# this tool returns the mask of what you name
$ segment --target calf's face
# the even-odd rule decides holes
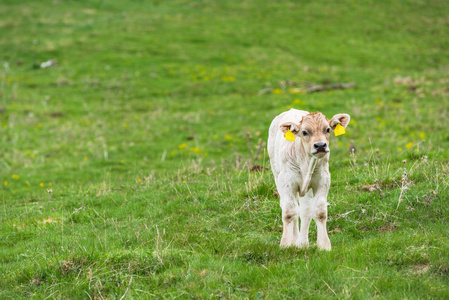
[[[319,158],[323,157],[326,153],[330,151],[329,146],[329,140],[331,128],[327,120],[323,114],[319,113],[311,113],[305,116],[304,116],[301,122],[300,127],[299,135],[306,151],[306,152]]]
[[[346,114],[338,114],[329,120],[321,113],[317,112],[318,113],[310,113],[304,117],[299,124],[288,122],[281,125],[281,129],[284,133],[289,129],[298,137],[299,137],[308,155],[320,158],[324,157],[330,150],[329,147],[329,140],[331,131],[333,131],[338,124],[346,128],[350,120],[350,116]]]

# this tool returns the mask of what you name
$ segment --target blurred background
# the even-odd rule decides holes
[[[447,129],[448,87],[448,10],[446,1],[372,1],[362,4],[356,1],[331,2],[309,1],[55,1],[2,1],[0,29],[1,83],[1,136],[2,178],[6,181],[15,173],[33,184],[93,180],[108,170],[116,174],[175,170],[182,161],[199,158],[216,163],[235,155],[248,156],[248,137],[257,148],[259,138],[266,141],[268,125],[277,114],[292,107],[312,111],[320,111],[329,117],[335,113],[350,113],[352,121],[345,138],[333,140],[333,151],[339,155],[354,147],[363,155],[372,149],[394,153],[394,157],[406,157],[415,151],[434,151],[444,158],[449,141]],[[354,82],[355,88],[307,93],[309,87]]]

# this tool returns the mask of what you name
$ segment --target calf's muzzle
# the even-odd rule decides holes
[[[327,145],[327,143],[323,142],[317,142],[319,143],[314,143],[313,148],[314,146],[314,153],[324,152],[328,152]]]

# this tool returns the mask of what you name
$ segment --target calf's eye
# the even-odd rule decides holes
[[[326,133],[329,133],[330,132],[330,128],[327,128],[326,131]]]
[[[302,131],[303,136],[307,136],[308,134],[306,131]]]

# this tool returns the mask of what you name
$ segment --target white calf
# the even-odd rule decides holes
[[[309,226],[312,218],[317,226],[317,245],[319,249],[331,250],[331,244],[326,230],[327,210],[327,197],[330,185],[329,161],[329,142],[330,132],[336,128],[339,123],[343,128],[349,124],[350,116],[346,114],[338,114],[328,121],[323,114],[292,109],[276,117],[271,124],[269,131],[268,144],[268,151],[277,189],[280,196],[280,205],[282,209],[283,233],[281,240],[281,246],[292,246],[305,247],[309,245],[308,236]],[[299,229],[298,216],[302,220]]]

